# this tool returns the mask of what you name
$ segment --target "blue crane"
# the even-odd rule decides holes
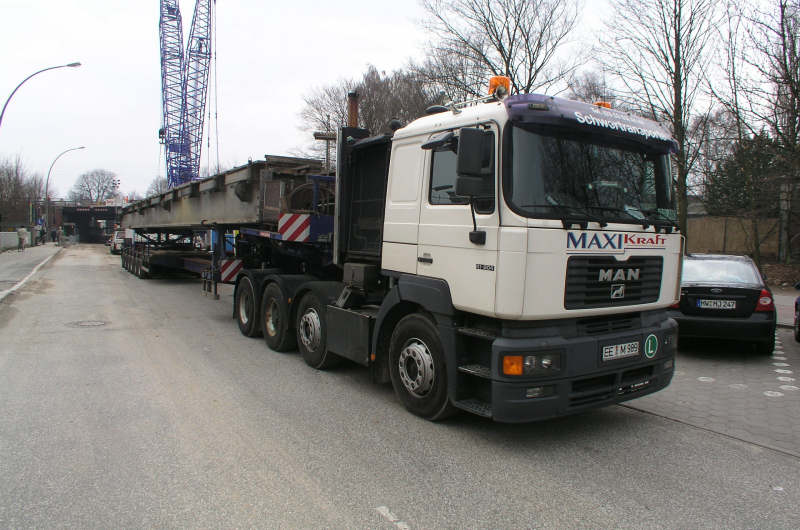
[[[167,180],[170,188],[198,178],[201,152],[205,109],[210,64],[212,55],[211,41],[214,0],[196,0],[188,44],[184,54],[182,23],[178,0],[160,0],[160,41],[162,96],[162,127],[158,133],[165,147]]]

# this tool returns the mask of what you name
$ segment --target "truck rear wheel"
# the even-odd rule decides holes
[[[254,288],[251,279],[247,276],[243,276],[236,290],[235,302],[235,311],[239,328],[242,334],[248,337],[256,337],[261,332],[258,315],[258,305],[255,300]]]
[[[389,359],[389,368],[391,380],[395,392],[407,410],[418,416],[434,421],[446,418],[454,413],[455,409],[449,401],[447,376],[443,348],[434,324],[426,317],[420,314],[411,314],[401,319],[393,331],[390,342]]]
[[[276,352],[284,352],[295,348],[296,344],[294,330],[289,327],[290,320],[288,304],[280,288],[274,283],[270,283],[264,291],[261,302],[261,323],[263,336],[268,347]]]
[[[307,292],[300,301],[297,313],[296,334],[298,347],[306,363],[313,368],[323,370],[337,365],[341,358],[327,351],[327,335],[325,310],[318,298],[313,292]]]

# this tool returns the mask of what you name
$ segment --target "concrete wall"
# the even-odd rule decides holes
[[[733,217],[723,217],[702,216],[688,219],[688,252],[707,253],[751,254],[753,248],[752,237],[752,222],[748,219]],[[777,256],[778,248],[778,220],[773,218],[759,219],[758,229],[760,237],[763,241],[760,248],[762,255],[770,255]]]
[[[0,232],[0,251],[11,248],[16,249],[18,245],[18,240],[17,231],[11,232]],[[27,236],[26,246],[30,246],[31,236],[30,232],[28,232],[28,238]]]

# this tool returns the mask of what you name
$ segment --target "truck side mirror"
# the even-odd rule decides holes
[[[469,234],[469,241],[478,245],[484,245],[486,241],[486,232],[482,230],[477,230],[475,214],[475,197],[480,196],[484,188],[484,177],[457,176],[455,186],[455,192],[457,196],[468,197],[473,223],[473,230]]]
[[[484,245],[486,241],[486,232],[482,230],[477,230],[475,214],[475,197],[479,196],[484,192],[486,179],[491,177],[493,173],[493,134],[482,129],[465,127],[460,129],[458,143],[456,170],[457,176],[455,188],[456,195],[469,197],[470,208],[473,222],[473,230],[469,234],[469,241],[478,245]]]
[[[458,142],[457,161],[456,171],[459,176],[474,177],[484,177],[492,174],[492,147],[493,135],[479,128],[465,128],[460,129]]]
[[[455,193],[457,196],[473,198],[472,197],[480,196],[484,191],[484,179],[479,177],[457,176],[455,184]]]

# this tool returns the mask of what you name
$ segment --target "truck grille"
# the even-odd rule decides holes
[[[659,256],[635,256],[625,261],[619,261],[609,256],[596,257],[582,256],[572,256],[568,259],[564,303],[566,309],[577,309],[624,306],[658,301],[660,291],[663,263],[663,258]]]

